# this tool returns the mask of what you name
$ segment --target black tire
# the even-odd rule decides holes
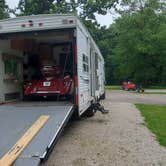
[[[100,99],[104,100],[106,98],[105,91],[104,94],[101,95]]]
[[[89,108],[85,111],[84,116],[89,117],[93,117],[94,116],[96,112],[95,111],[91,106],[90,108]]]

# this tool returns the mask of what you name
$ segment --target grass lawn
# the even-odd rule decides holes
[[[104,89],[109,90],[121,90],[122,89],[120,85],[108,85],[104,87],[106,88]]]
[[[130,91],[128,91],[132,93],[143,94],[161,94],[166,95],[166,92],[165,91],[161,92],[163,91],[146,91],[146,88],[144,92]],[[165,89],[164,88],[164,90],[165,90]]]
[[[166,86],[150,86],[146,89],[166,89]]]
[[[134,91],[130,91],[131,93],[144,94],[157,94],[166,95],[166,92],[145,92],[147,91],[143,92],[139,92],[141,93]]]
[[[154,105],[138,104],[136,104],[137,109],[138,108],[145,119],[146,124],[147,126],[156,136],[161,145],[166,146],[166,106]]]
[[[146,92],[146,91],[142,94],[165,94],[166,96],[166,92]]]

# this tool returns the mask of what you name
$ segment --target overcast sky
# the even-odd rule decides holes
[[[98,22],[102,25],[104,25],[109,26],[113,21],[113,16],[110,14],[105,15],[107,16],[97,15],[96,14]],[[17,6],[17,4],[19,0],[6,0],[6,1],[10,8],[15,8],[13,7]]]

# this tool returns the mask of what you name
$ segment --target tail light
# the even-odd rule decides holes
[[[21,24],[21,28],[22,26],[23,28],[27,26],[25,24]]]

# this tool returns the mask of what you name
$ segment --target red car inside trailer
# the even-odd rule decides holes
[[[41,69],[41,73],[43,78],[38,80],[33,80],[25,86],[24,95],[27,96],[45,96],[43,97],[52,96],[62,96],[66,97],[72,94],[73,88],[73,80],[70,76],[70,75],[63,76],[61,69],[57,67],[50,65],[44,65]]]

